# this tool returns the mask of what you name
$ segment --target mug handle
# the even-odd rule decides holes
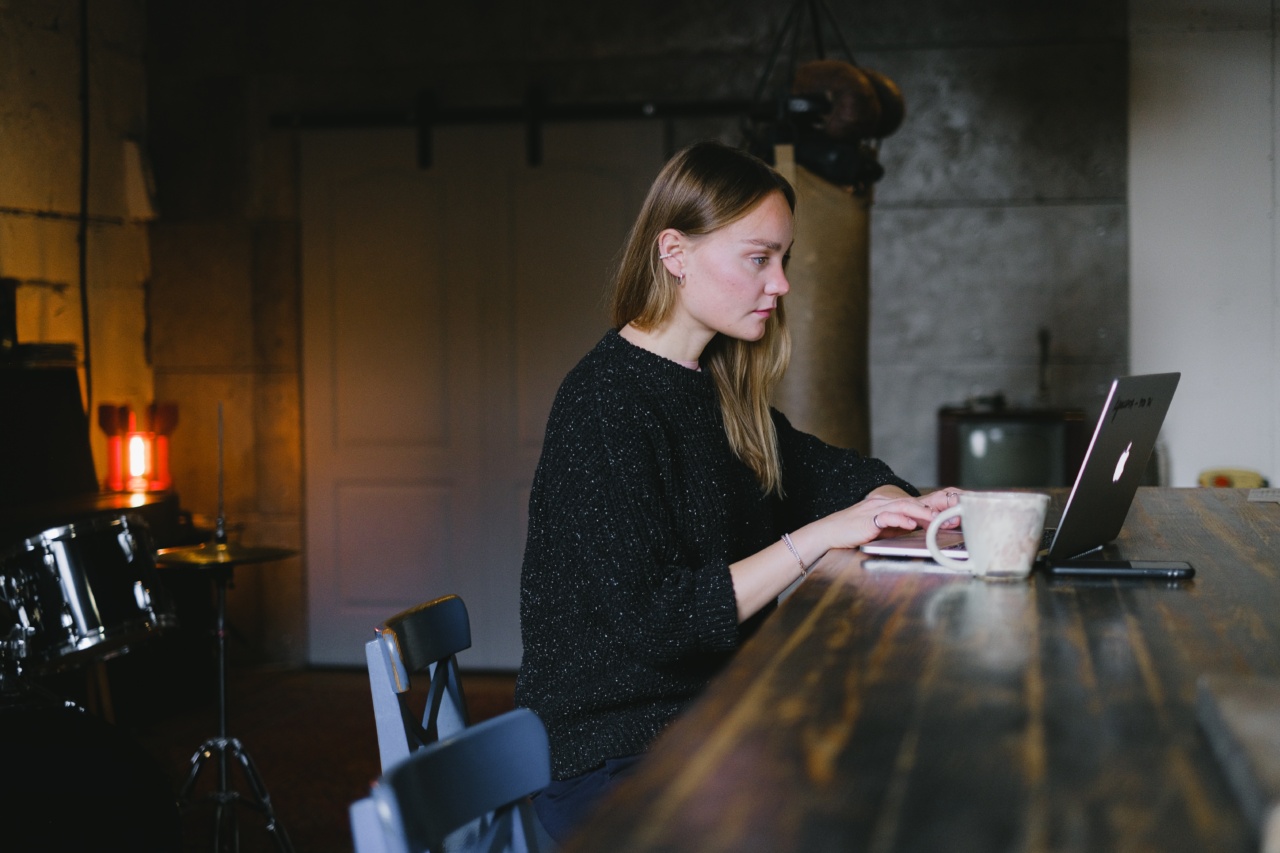
[[[953,517],[960,516],[962,512],[962,506],[958,504],[943,511],[931,521],[926,533],[926,546],[934,560],[944,567],[956,569],[973,569],[967,560],[957,560],[946,555],[942,552],[937,543],[937,533],[941,524]]]

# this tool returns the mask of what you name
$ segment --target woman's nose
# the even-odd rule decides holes
[[[790,284],[784,272],[779,272],[777,275],[771,278],[766,287],[766,293],[781,296],[786,295],[791,289]]]

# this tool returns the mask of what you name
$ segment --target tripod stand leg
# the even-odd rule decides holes
[[[214,806],[213,827],[213,850],[217,853],[223,852],[224,838],[230,839],[230,850],[234,853],[239,853],[239,835],[237,817],[235,809],[230,807],[234,804],[230,802],[217,801]],[[223,829],[225,823],[228,831],[224,834]]]
[[[241,765],[244,773],[257,800],[256,806],[263,812],[266,818],[266,829],[273,837],[281,853],[294,853],[294,849],[283,826],[276,817],[268,792],[250,756],[237,739],[230,739],[229,744],[230,749]]]
[[[207,797],[212,803],[212,838],[214,853],[222,853],[225,844],[233,851],[239,852],[239,838],[237,818],[234,807],[239,795],[228,787],[225,770],[228,741],[224,738],[211,738],[203,743],[191,758],[191,767],[178,795],[178,806],[184,810],[190,806],[191,795],[197,780],[206,763],[214,758],[216,751],[219,765],[219,776],[215,788]]]
[[[211,739],[204,742],[193,755],[190,761],[190,770],[179,792],[178,799],[180,806],[185,806],[189,801],[190,794],[205,761],[211,758],[215,749],[221,750],[219,742],[215,739]]]

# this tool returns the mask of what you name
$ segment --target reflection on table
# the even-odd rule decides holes
[[[1118,557],[1190,561],[1198,571],[1194,581],[1055,581],[1037,573],[1027,582],[990,582],[937,574],[867,571],[856,551],[830,553],[697,702],[659,739],[637,773],[590,820],[569,851],[760,851],[1256,850],[1257,841],[1196,718],[1196,679],[1203,673],[1280,676],[1280,503],[1248,503],[1245,490],[1143,489],[1113,550]]]

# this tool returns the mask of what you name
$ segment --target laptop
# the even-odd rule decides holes
[[[1039,557],[1056,564],[1097,551],[1114,540],[1120,532],[1147,465],[1180,378],[1180,372],[1121,377],[1113,381],[1057,527],[1047,529]],[[861,547],[865,553],[893,557],[930,557],[925,544],[925,531],[921,529],[895,538],[874,540]],[[956,559],[967,557],[960,531],[939,531],[939,546]]]

